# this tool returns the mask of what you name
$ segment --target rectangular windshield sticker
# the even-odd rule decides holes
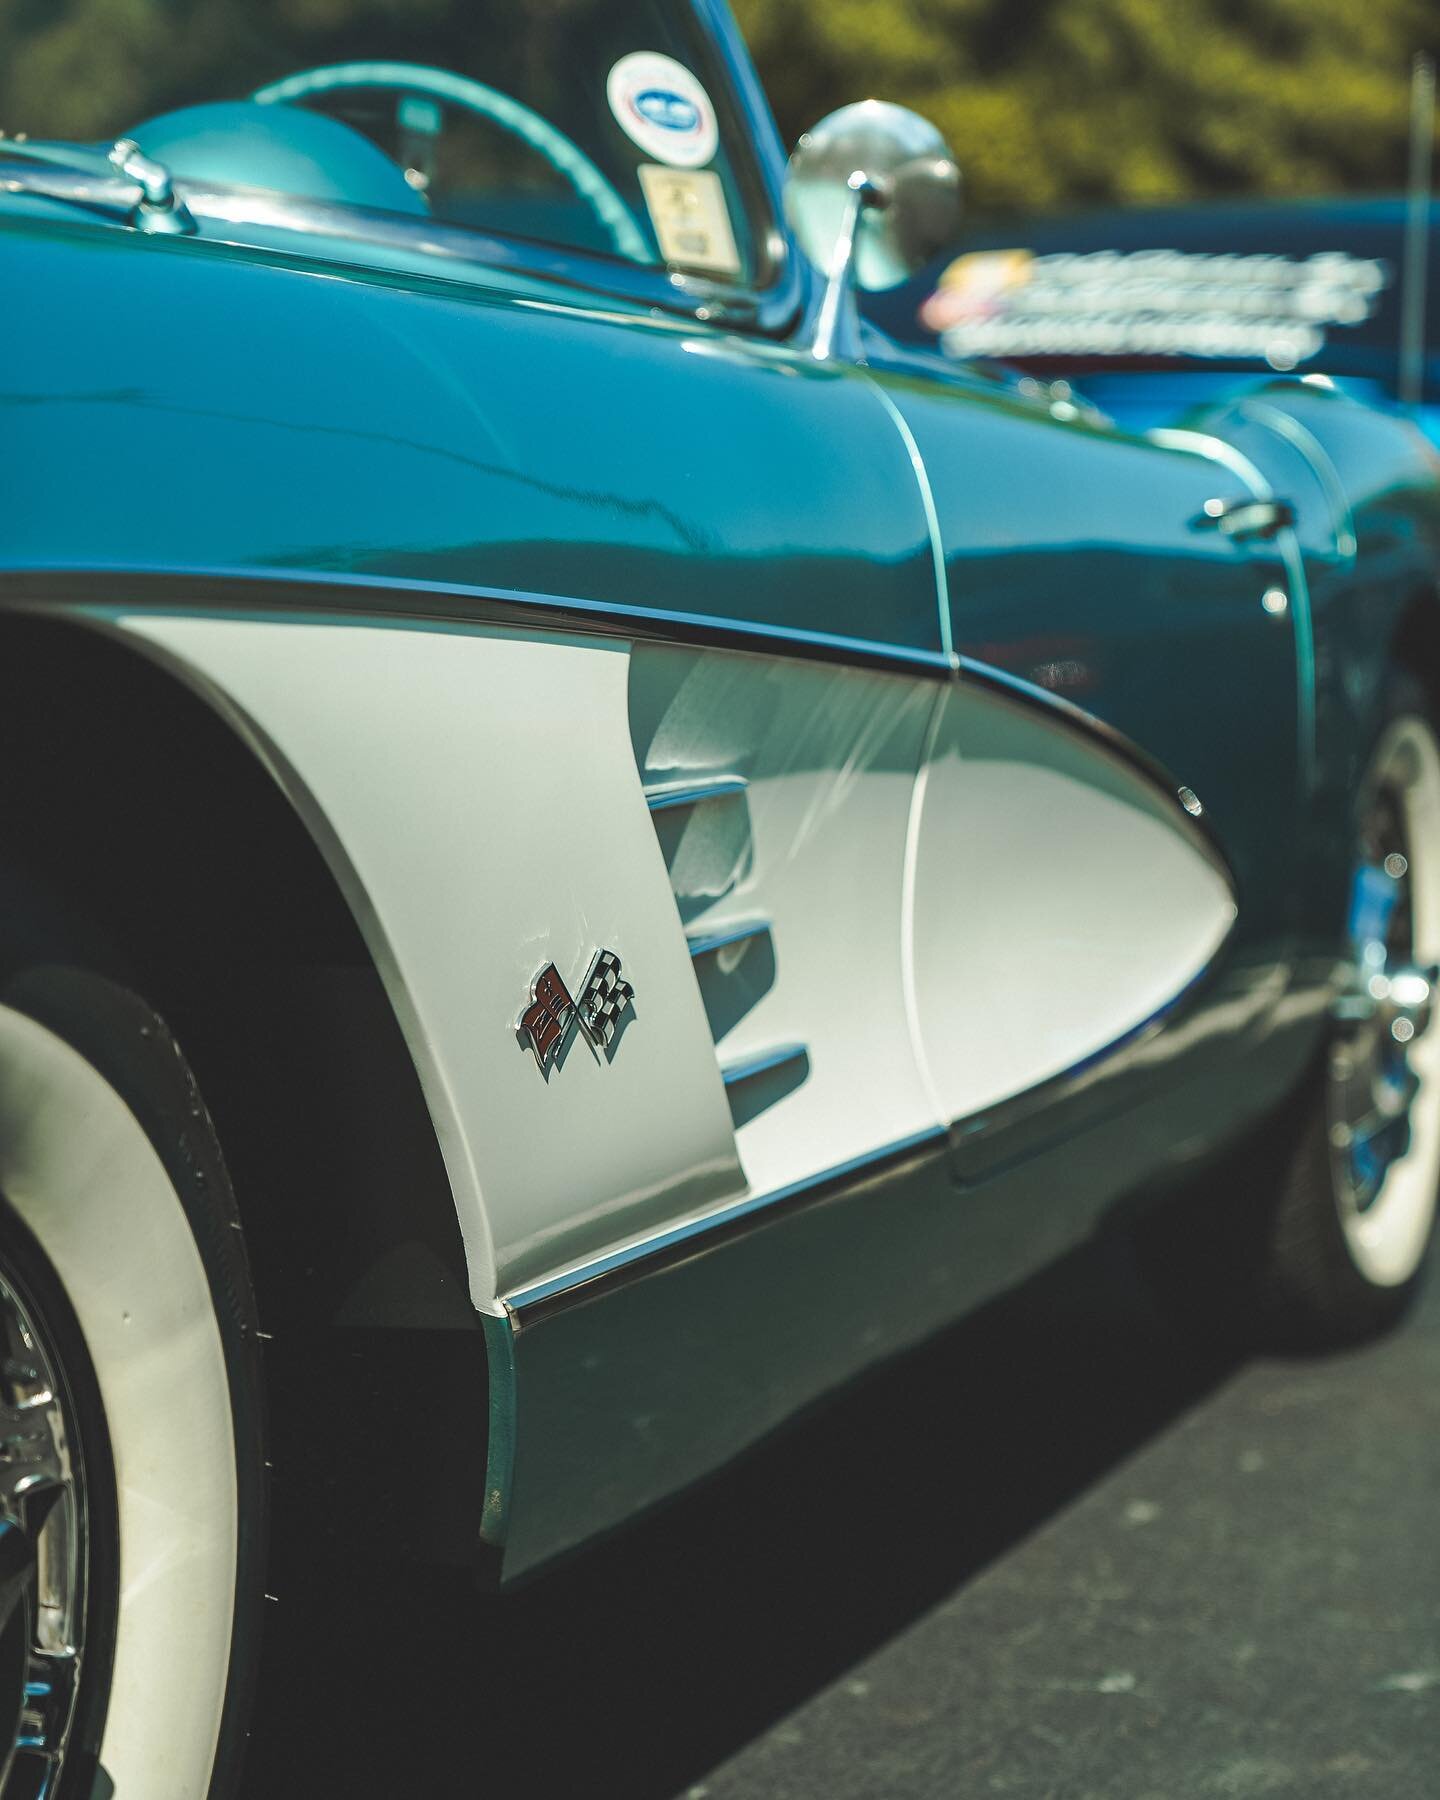
[[[663,260],[673,266],[732,276],[741,274],[740,261],[720,176],[710,170],[683,170],[642,163],[638,171],[647,207]]]

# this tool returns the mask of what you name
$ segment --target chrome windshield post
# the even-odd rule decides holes
[[[131,221],[138,229],[161,234],[187,235],[196,232],[194,217],[176,191],[170,171],[165,165],[145,155],[133,139],[123,138],[115,143],[108,153],[108,160],[116,171],[139,186],[141,195]]]

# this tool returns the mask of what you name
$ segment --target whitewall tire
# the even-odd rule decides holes
[[[235,1204],[208,1118],[180,1052],[161,1021],[135,995],[89,972],[45,967],[14,976],[0,994],[0,1309],[9,1304],[11,1334],[31,1344],[30,1362],[57,1390],[46,1444],[59,1503],[28,1519],[39,1569],[29,1577],[30,1637],[38,1639],[44,1587],[70,1584],[73,1690],[50,1716],[33,1706],[0,1752],[0,1800],[113,1791],[116,1800],[201,1800],[233,1791],[258,1637],[264,1513],[263,1423],[255,1310]],[[26,1529],[25,1496],[7,1495],[0,1475],[0,1519]],[[64,1526],[69,1567],[46,1535]],[[0,1729],[16,1711],[0,1692]]]
[[[1275,1199],[1269,1204],[1260,1290],[1267,1324],[1311,1343],[1345,1343],[1372,1335],[1398,1320],[1419,1288],[1434,1237],[1440,1179],[1440,1032],[1435,990],[1440,954],[1440,746],[1415,685],[1400,678],[1357,796],[1348,978],[1335,1006],[1318,1078],[1305,1092]]]

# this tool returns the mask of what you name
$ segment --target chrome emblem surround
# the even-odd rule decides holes
[[[554,962],[548,963],[532,979],[530,1000],[517,1021],[517,1031],[533,1052],[541,1071],[545,1073],[560,1054],[572,1026],[577,1022],[596,1049],[609,1053],[620,1018],[633,1001],[635,991],[623,977],[619,956],[603,947],[595,952],[577,999],[573,998]]]

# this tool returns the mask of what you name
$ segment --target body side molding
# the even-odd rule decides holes
[[[942,679],[954,676],[958,665],[952,654],[823,631],[729,620],[689,612],[534,591],[385,576],[274,567],[183,567],[126,563],[77,565],[10,561],[0,566],[0,603],[24,610],[69,606],[111,608],[118,588],[136,608],[172,608],[183,613],[314,615],[334,609],[339,615],[420,626],[435,624],[506,626],[667,643],[710,643],[735,650],[907,671]]]

